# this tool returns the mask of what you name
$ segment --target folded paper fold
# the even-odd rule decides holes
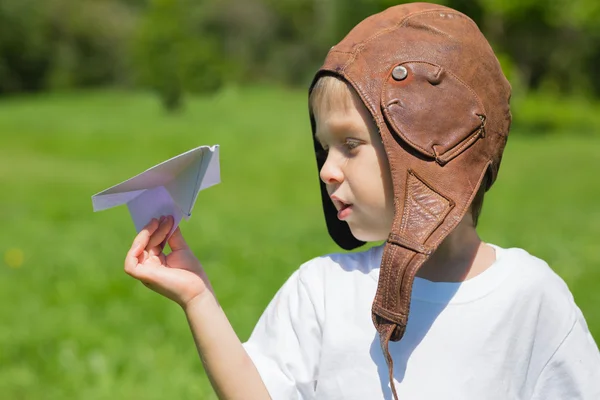
[[[202,146],[195,148],[152,167],[145,171],[129,179],[92,196],[93,211],[100,211],[126,203],[138,233],[152,218],[158,218],[163,215],[172,215],[175,221],[174,225],[169,235],[175,230],[182,218],[189,219],[193,207],[196,201],[199,191],[220,183],[219,146]]]

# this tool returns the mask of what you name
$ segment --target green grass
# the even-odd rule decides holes
[[[0,101],[0,257],[14,249],[22,250],[25,262],[15,269],[0,259],[0,394],[6,399],[113,399],[214,398],[199,361],[183,314],[178,307],[135,282],[122,271],[123,257],[135,233],[125,207],[92,214],[91,195],[174,155],[203,144],[221,144],[222,183],[200,194],[191,220],[182,224],[183,233],[206,268],[224,309],[242,340],[247,338],[264,307],[290,273],[303,262],[315,256],[337,250],[325,231],[320,208],[316,171],[306,112],[306,93],[268,88],[228,90],[213,98],[192,98],[183,113],[173,116],[165,115],[151,95],[111,91],[23,98]],[[483,239],[502,246],[521,246],[547,261],[567,281],[596,338],[600,337],[600,260],[599,159],[600,138],[568,135],[524,137],[514,130],[509,142],[498,182],[486,198],[480,229]]]

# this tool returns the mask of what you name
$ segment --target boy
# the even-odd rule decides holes
[[[310,111],[326,221],[331,237],[344,249],[354,249],[365,242],[385,240],[385,244],[360,253],[330,255],[307,262],[286,281],[260,319],[248,342],[242,345],[219,306],[205,274],[177,228],[169,242],[172,252],[165,256],[160,245],[173,224],[170,217],[152,221],[135,240],[125,262],[126,272],[183,306],[201,358],[218,397],[225,399],[459,399],[600,399],[600,355],[583,317],[564,282],[542,261],[519,249],[504,249],[481,242],[475,229],[483,194],[495,181],[510,125],[510,88],[488,43],[471,19],[449,8],[423,3],[396,6],[364,20],[330,51],[310,90]]]

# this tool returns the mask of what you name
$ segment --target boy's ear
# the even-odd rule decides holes
[[[437,65],[424,62],[414,61],[400,64],[391,69],[383,86],[381,104],[383,115],[391,129],[396,135],[420,153],[435,160],[442,165],[446,163],[461,153],[484,134],[485,110],[480,100],[473,90],[452,73]]]

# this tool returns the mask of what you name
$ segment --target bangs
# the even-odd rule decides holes
[[[333,107],[346,109],[353,107],[353,90],[349,85],[349,84],[340,78],[328,75],[326,75],[319,78],[312,90],[309,99],[309,107],[311,112],[317,117],[320,113],[330,111]]]

